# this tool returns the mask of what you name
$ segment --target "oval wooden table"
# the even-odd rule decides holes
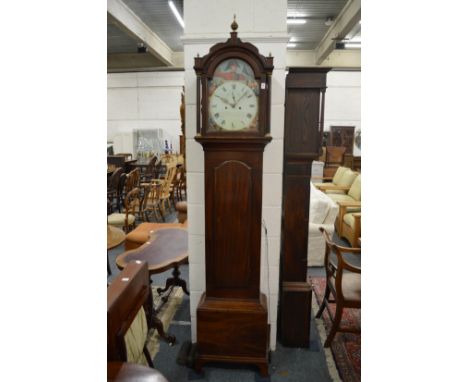
[[[141,365],[132,363],[122,362],[107,362],[107,381],[130,382],[169,382],[158,370]]]
[[[149,275],[161,273],[169,269],[173,268],[172,277],[167,279],[165,287],[157,289],[159,296],[169,290],[169,292],[161,298],[162,303],[157,307],[153,309],[152,322],[151,326],[157,329],[159,335],[171,344],[175,343],[175,336],[165,334],[162,323],[157,316],[161,308],[167,301],[170,294],[174,286],[180,286],[188,296],[190,292],[187,290],[186,281],[180,278],[179,266],[188,262],[188,231],[184,228],[160,228],[152,232],[148,241],[138,248],[120,254],[116,259],[116,263],[119,269],[123,269],[129,263],[133,261],[145,261],[148,265]]]

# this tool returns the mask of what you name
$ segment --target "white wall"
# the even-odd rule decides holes
[[[278,300],[281,211],[284,110],[286,44],[288,40],[286,22],[287,0],[272,1],[266,0],[238,0],[234,2],[229,0],[184,0],[185,35],[182,39],[184,43],[184,56],[186,99],[187,165],[189,252],[191,303],[192,341],[196,343],[196,309],[205,287],[205,232],[204,209],[204,156],[202,146],[193,139],[196,133],[196,76],[193,69],[194,57],[206,55],[215,41],[226,41],[229,35],[233,14],[237,15],[239,39],[251,42],[259,48],[261,54],[267,56],[271,53],[274,58],[274,71],[272,76],[271,119],[271,133],[273,140],[266,146],[264,156],[262,217],[268,229],[268,262],[266,258],[266,237],[262,234],[261,291],[267,295],[271,328],[270,346],[273,351],[276,347],[277,307]],[[206,14],[207,9],[211,19],[207,23]]]
[[[325,98],[325,109],[324,130],[329,131],[331,126],[355,126],[355,131],[361,130],[361,71],[330,71],[327,76],[327,87]],[[361,151],[354,145],[354,156],[361,156]]]
[[[109,140],[113,140],[116,135],[132,132],[135,129],[163,129],[172,140],[173,150],[179,151],[179,135],[181,134],[180,107],[182,89],[184,82],[184,71],[172,71],[170,72],[145,72],[123,73],[109,73],[107,82],[108,90],[107,97],[108,107],[107,111],[108,115],[107,134]]]

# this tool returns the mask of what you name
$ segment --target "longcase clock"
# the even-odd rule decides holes
[[[197,76],[197,134],[195,138],[203,147],[205,158],[205,238],[206,260],[206,292],[202,295],[197,310],[197,350],[196,367],[199,371],[205,362],[217,361],[254,364],[258,366],[262,375],[268,375],[269,331],[267,304],[265,295],[260,293],[260,270],[263,154],[265,145],[271,141],[270,130],[270,84],[274,58],[262,56],[254,45],[241,41],[237,36],[237,24],[234,20],[230,39],[225,42],[214,45],[206,56],[195,58],[195,69]]]

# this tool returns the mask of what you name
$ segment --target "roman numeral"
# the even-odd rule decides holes
[[[254,104],[250,104],[249,106],[250,108],[254,108],[256,106]]]
[[[224,119],[221,123],[223,126],[225,124],[225,120]]]
[[[217,113],[214,115],[216,119],[217,118],[219,117],[219,113]]]
[[[247,116],[248,118],[252,118],[252,114],[248,113]]]
[[[251,95],[250,95],[246,98],[251,98],[253,96]]]
[[[236,89],[236,84],[232,84],[232,89]]]
[[[226,88],[222,87],[221,89],[225,92],[227,91]]]

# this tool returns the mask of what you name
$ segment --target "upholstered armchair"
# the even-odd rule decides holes
[[[359,174],[354,181],[346,194],[337,194],[327,193],[327,196],[338,204],[339,210],[335,225],[338,235],[347,239],[353,247],[357,247],[357,240],[361,234],[360,214],[361,210],[361,175]]]
[[[361,212],[348,212],[348,209],[352,209],[361,208],[361,202],[337,202],[339,209],[338,216],[337,221],[338,219],[340,225],[337,228],[338,233],[341,238],[345,238],[351,245],[351,247],[358,247],[359,245],[358,240],[361,236]]]
[[[325,253],[325,241],[321,232],[320,233],[320,228],[324,228],[331,237],[334,232],[334,223],[338,213],[338,207],[336,203],[331,200],[329,196],[315,188],[311,182],[310,196],[309,217],[308,252],[307,261],[307,266],[323,266]]]

